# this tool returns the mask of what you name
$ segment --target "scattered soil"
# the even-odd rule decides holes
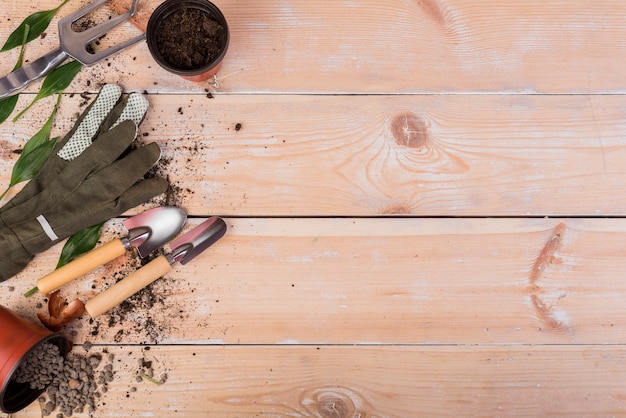
[[[168,173],[172,160],[171,158],[164,155],[162,155],[158,162],[152,167],[145,177],[148,178],[156,176],[159,176],[166,179],[169,185],[169,186],[163,198],[159,197],[154,198],[154,202],[160,205],[171,206],[177,206],[181,207],[184,206],[184,200],[194,194],[194,191],[188,188],[184,188],[174,182],[172,182]]]
[[[167,300],[167,294],[171,292],[170,281],[160,278],[127,299],[97,319],[90,319],[91,328],[90,337],[96,337],[103,331],[107,329],[117,331],[114,335],[107,331],[103,333],[111,336],[114,342],[119,343],[126,341],[127,335],[136,335],[142,337],[144,343],[157,343],[168,337],[170,324],[161,320],[158,322],[153,319],[152,313],[156,311],[165,311],[173,308]],[[102,286],[109,286],[122,280],[130,274],[159,255],[164,254],[164,250],[160,249],[144,259],[132,258],[124,265],[118,267],[112,276],[112,281],[105,277],[102,278]]]
[[[71,27],[74,32],[83,32],[97,25],[97,22],[87,17],[83,17],[74,22],[73,22]]]
[[[88,320],[89,326],[86,337],[91,338],[100,337],[116,343],[126,343],[130,341],[135,341],[140,344],[158,344],[169,340],[183,322],[189,319],[188,306],[180,306],[170,295],[180,292],[180,287],[186,285],[180,280],[174,281],[168,278],[161,277],[128,298],[105,314]],[[122,263],[116,265],[114,270],[101,278],[95,288],[107,288],[123,279],[160,255],[164,255],[166,251],[162,248],[141,259],[137,256],[131,256]],[[76,328],[81,328],[79,323]]]
[[[138,361],[139,368],[136,374],[136,382],[141,382],[146,380],[157,385],[165,384],[168,376],[166,371],[161,372],[157,374],[153,367],[153,362],[144,358],[140,358]]]
[[[87,30],[96,26],[97,22],[87,17],[84,17],[74,22],[73,22],[71,27],[74,32],[83,32]],[[100,44],[100,39],[104,38],[107,35],[104,35],[99,38],[86,46],[87,52],[93,55],[96,51],[96,46]]]
[[[157,34],[156,43],[158,51],[166,62],[173,67],[182,70],[191,70],[201,68],[213,61],[220,54],[220,46],[225,35],[223,25],[213,20],[209,14],[199,9],[190,7],[177,10],[164,19]]]

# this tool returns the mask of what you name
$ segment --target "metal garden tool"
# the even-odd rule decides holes
[[[58,24],[60,47],[39,58],[31,63],[20,68],[0,79],[0,99],[9,96],[18,90],[25,87],[33,81],[46,75],[70,57],[88,67],[146,38],[145,33],[98,52],[88,51],[90,43],[102,37],[110,30],[132,17],[135,13],[138,0],[133,0],[131,7],[127,12],[113,17],[104,22],[80,32],[73,30],[72,26],[74,22],[96,10],[109,0],[97,0],[60,20]]]
[[[133,247],[137,248],[138,255],[143,258],[172,239],[180,230],[186,221],[186,213],[183,209],[171,206],[154,208],[127,219],[123,223],[129,232],[126,237],[115,239],[81,256],[38,280],[37,287],[41,293],[46,294],[56,289],[78,277],[122,255]]]
[[[92,318],[96,317],[114,307],[168,272],[174,263],[179,262],[184,265],[188,263],[221,238],[225,234],[227,227],[223,219],[216,217],[212,217],[207,220],[172,242],[169,246],[172,250],[170,254],[160,256],[93,298],[85,304],[85,309]]]

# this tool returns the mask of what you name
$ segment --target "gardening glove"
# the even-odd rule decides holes
[[[153,143],[131,151],[120,159],[116,157],[125,152],[133,139],[136,129],[133,121],[125,121],[109,132],[116,137],[95,142],[84,155],[112,162],[93,172],[64,196],[57,193],[48,193],[46,189],[26,202],[0,213],[0,248],[6,256],[0,257],[0,281],[6,280],[21,271],[36,254],[45,250],[71,235],[89,226],[104,222],[166,191],[168,182],[158,177],[140,180],[159,158],[160,150],[157,144]]]
[[[122,96],[122,88],[113,84],[108,84],[101,89],[97,97],[92,103],[82,114],[69,132],[58,142],[36,177],[29,181],[18,194],[0,209],[1,213],[26,201],[42,191],[58,187],[61,194],[68,187],[76,187],[60,181],[57,177],[62,171],[70,166],[72,173],[66,173],[66,181],[69,176],[75,182],[80,181],[86,177],[92,168],[79,161],[69,164],[84,151],[95,141],[102,139],[105,133],[125,120],[132,120],[139,126],[148,108],[148,102],[142,95],[135,93],[131,94],[120,100]]]
[[[133,120],[121,121],[131,99],[129,96],[124,106],[108,106],[109,113],[92,112],[97,104],[92,105],[63,142],[45,164],[45,171],[50,177],[37,175],[37,183],[24,193],[16,194],[17,204],[13,199],[10,207],[6,206],[0,212],[0,248],[4,255],[0,260],[0,281],[6,280],[21,271],[36,254],[45,250],[62,240],[86,227],[111,219],[167,190],[167,182],[159,177],[140,180],[159,158],[160,150],[156,142],[127,152],[136,135],[137,125]],[[81,125],[89,127],[88,136],[74,135],[82,129]],[[94,129],[93,122],[83,125],[94,114],[100,125]],[[104,88],[98,99],[105,93]]]

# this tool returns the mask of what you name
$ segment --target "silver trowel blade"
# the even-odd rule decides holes
[[[221,238],[225,233],[227,229],[225,221],[218,217],[212,217],[170,243],[170,247],[177,261],[184,265],[193,259]]]
[[[126,219],[123,223],[129,232],[128,238],[133,246],[137,248],[139,255],[143,258],[172,239],[180,231],[186,220],[186,212],[181,208],[170,206],[152,208],[142,213]]]

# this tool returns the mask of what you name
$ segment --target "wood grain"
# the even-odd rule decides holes
[[[244,95],[207,97],[203,95],[148,95],[151,107],[141,127],[140,141],[157,141],[164,155],[159,166],[175,187],[169,197],[195,215],[279,216],[376,216],[385,215],[456,216],[620,216],[626,212],[626,171],[623,164],[626,159],[626,101],[623,96],[512,96],[506,95],[422,96],[338,96]],[[0,124],[0,183],[7,184],[11,169],[25,141],[38,130],[54,103],[50,99],[16,124]],[[77,114],[93,96],[64,96],[53,135],[62,135],[71,129]],[[18,107],[28,104],[28,100],[20,100]]]
[[[78,341],[90,340],[97,343],[324,344],[626,344],[625,305],[626,286],[622,276],[626,266],[623,243],[626,238],[626,221],[622,219],[316,219],[254,219],[230,218],[226,236],[191,263],[178,266],[126,306],[114,310],[92,321],[85,317],[71,327]],[[34,285],[34,278],[54,268],[59,248],[40,255],[12,284],[15,292],[8,292],[5,283],[0,287],[5,303],[23,313],[32,315],[43,296],[25,299],[20,295]],[[63,288],[65,297],[87,300],[137,268],[137,257],[122,258]],[[107,234],[121,233],[123,227],[117,222],[108,225]],[[203,219],[190,220],[188,228]]]
[[[623,382],[626,377],[626,353],[623,347],[607,346],[555,347],[551,346],[517,347],[453,346],[441,347],[211,346],[152,346],[150,352],[135,346],[114,346],[106,348],[115,355],[115,380],[101,399],[97,416],[117,417],[138,416],[235,417],[252,416],[337,418],[359,417],[457,416],[618,416],[624,414],[626,391]],[[137,359],[142,357],[152,361],[157,372],[168,370],[168,381],[159,387],[149,382],[136,383]],[[40,417],[40,407],[35,403],[28,411],[17,415],[21,417]],[[136,393],[128,390],[136,386]]]
[[[403,93],[493,92],[522,93],[622,93],[626,29],[623,24],[626,13],[626,4],[610,0],[554,2],[533,0],[520,3],[489,0],[410,0],[343,2],[258,2],[241,0],[236,2],[216,1],[226,17],[232,34],[229,51],[218,76],[218,83],[193,84],[166,73],[153,62],[144,43],[83,72],[73,87],[82,92],[87,82],[133,82],[133,88],[162,92],[201,92],[205,87],[225,92],[256,93]],[[11,20],[3,19],[0,23],[0,39],[4,39],[19,22],[30,13],[59,5],[55,0],[44,0],[32,3],[13,0],[2,4],[2,12],[11,14]],[[45,39],[28,46],[27,59],[33,59],[56,47],[56,30],[53,25]],[[0,63],[0,73],[9,72],[18,56],[16,50]],[[139,31],[127,23],[125,31],[109,35],[118,39]],[[66,15],[84,3],[73,1],[64,8],[60,16]],[[159,1],[149,1],[145,7],[153,7]]]
[[[152,108],[142,124],[138,142],[158,142],[164,154],[155,171],[170,180],[172,190],[144,207],[173,203],[191,214],[186,230],[213,215],[224,216],[230,228],[224,238],[187,266],[178,265],[155,283],[95,320],[81,318],[63,330],[79,345],[88,341],[115,356],[116,377],[93,417],[165,416],[204,417],[284,416],[324,418],[442,416],[622,416],[625,408],[626,287],[625,283],[626,197],[626,106],[623,70],[626,66],[626,3],[607,0],[501,2],[493,0],[288,1],[266,2],[214,0],[226,17],[232,34],[228,54],[216,77],[204,83],[190,83],[157,67],[143,42],[80,73],[63,97],[52,135],[64,135],[103,83],[118,83],[127,91],[146,92]],[[22,273],[0,285],[0,303],[33,320],[46,306],[42,294],[27,299],[21,295],[55,267],[62,246],[40,253]],[[24,144],[48,118],[54,98],[41,101],[19,121],[0,124],[0,184],[8,184],[12,168]],[[64,287],[63,295],[87,300],[137,269],[142,262],[130,252]],[[1,2],[0,39],[5,39],[26,15],[60,5],[60,0],[12,1]],[[43,36],[26,46],[25,60],[31,61],[58,46],[57,21],[91,0],[73,0],[63,7]],[[104,47],[143,32],[151,10],[162,0],[141,0],[138,16],[100,40]],[[136,381],[138,358],[153,359],[157,373],[168,372],[165,385]],[[101,243],[126,234],[120,217],[106,223]],[[17,49],[0,55],[0,74],[8,73],[17,61]],[[21,95],[17,109],[24,109],[42,84],[38,80]],[[111,0],[101,16],[119,13],[130,0]],[[15,417],[41,417],[41,407],[36,403]]]

